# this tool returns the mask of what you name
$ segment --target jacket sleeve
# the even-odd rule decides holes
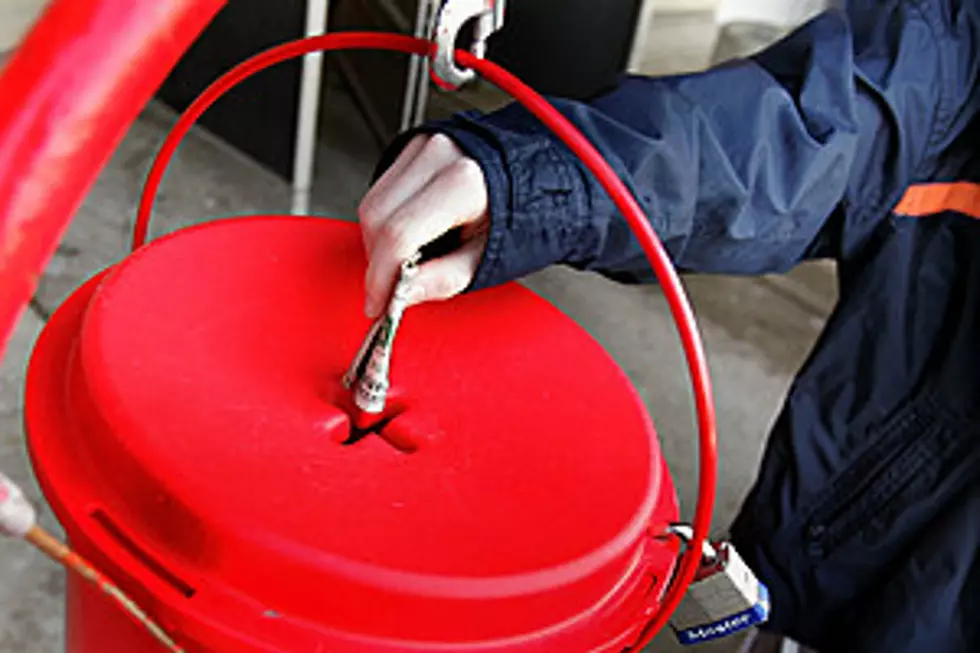
[[[685,271],[749,274],[784,271],[810,256],[845,258],[854,253],[911,181],[927,176],[937,156],[976,113],[978,4],[975,0],[860,0],[824,13],[758,55],[695,74],[658,78],[629,77],[615,90],[588,103],[551,100],[596,145],[641,202],[676,266]],[[557,262],[628,281],[652,280],[652,272],[626,223],[597,182],[563,144],[516,103],[489,115],[471,111],[421,129],[446,133],[483,167],[490,194],[491,234],[473,289],[510,280]]]

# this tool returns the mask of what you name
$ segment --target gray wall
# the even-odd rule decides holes
[[[0,52],[12,49],[16,45],[47,3],[46,0],[0,0]]]

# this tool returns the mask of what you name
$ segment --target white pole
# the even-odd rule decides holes
[[[403,103],[400,131],[404,131],[414,126],[418,93],[417,88],[419,84],[425,85],[427,81],[424,76],[425,72],[420,70],[424,64],[425,58],[413,54],[410,58]],[[419,0],[417,10],[414,28],[414,37],[419,38],[427,38],[427,17],[430,0]]]
[[[292,213],[297,214],[309,213],[310,197],[314,168],[323,66],[321,52],[315,52],[304,56],[303,62],[297,123],[296,144],[293,171],[293,190]],[[307,0],[307,8],[305,36],[309,37],[323,34],[326,30],[329,5],[329,0]]]
[[[410,120],[410,127],[416,127],[424,121],[430,88],[429,78],[430,62],[428,57],[420,58],[419,78],[414,101],[414,110]],[[427,38],[433,33],[438,12],[438,0],[423,1],[419,4],[424,6],[426,10],[423,19],[423,26],[422,30],[423,38]]]

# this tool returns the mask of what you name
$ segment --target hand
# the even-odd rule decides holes
[[[465,290],[473,279],[486,247],[489,229],[488,194],[482,170],[476,162],[467,156],[446,135],[421,135],[412,139],[392,165],[364,196],[358,211],[364,243],[369,262],[366,279],[366,298],[365,311],[372,319],[384,311],[402,262],[427,245],[456,228],[460,229],[462,245],[444,256],[423,262],[413,283],[410,304],[449,298]]]

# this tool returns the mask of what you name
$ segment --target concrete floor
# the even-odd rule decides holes
[[[767,430],[793,375],[811,347],[834,300],[833,269],[811,264],[788,276],[776,278],[687,277],[686,281],[700,320],[714,377],[720,426],[721,480],[715,523],[716,534],[724,531],[753,479]],[[174,115],[153,105],[140,117],[89,195],[42,279],[33,309],[25,314],[4,356],[0,386],[0,469],[23,483],[42,510],[43,523],[57,530],[30,473],[21,435],[21,382],[29,350],[47,314],[88,275],[123,256],[144,173]],[[697,459],[688,382],[674,328],[658,288],[622,287],[593,275],[552,268],[528,278],[527,285],[555,303],[596,336],[629,373],[649,405],[662,438],[664,451],[679,488],[683,514],[690,515],[694,504]],[[157,206],[153,233],[159,234],[213,216],[288,210],[289,189],[283,182],[199,130],[188,138],[168,176]],[[38,653],[62,650],[63,573],[22,544],[0,540],[0,652]],[[351,218],[377,154],[373,140],[342,91],[333,90],[327,114],[313,212]],[[649,73],[696,69],[705,65],[715,38],[712,25],[702,15],[661,20],[651,44]],[[702,646],[701,650],[721,653],[734,650],[738,639]],[[650,651],[679,651],[669,634],[661,636]]]

